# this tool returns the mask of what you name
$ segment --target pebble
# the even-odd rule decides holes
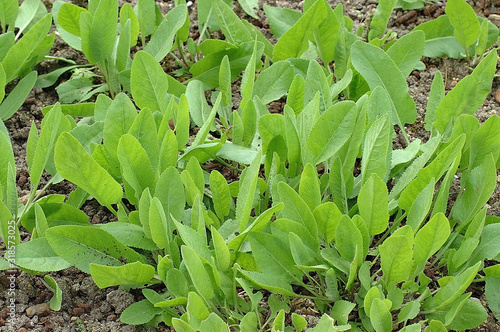
[[[31,318],[32,317],[35,315],[42,316],[48,315],[50,312],[51,311],[49,303],[44,303],[40,304],[34,305],[26,309],[26,312],[27,316]]]

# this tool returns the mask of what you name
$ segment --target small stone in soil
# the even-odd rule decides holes
[[[26,309],[26,313],[28,317],[33,317],[34,315],[43,316],[47,315],[49,314],[51,310],[49,304],[47,303],[41,303],[43,304],[38,304],[30,307]]]

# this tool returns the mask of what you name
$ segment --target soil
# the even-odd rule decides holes
[[[120,322],[119,317],[122,311],[130,304],[141,299],[140,292],[127,292],[116,287],[100,289],[94,284],[91,277],[75,268],[71,268],[50,274],[57,281],[63,292],[62,309],[56,312],[49,309],[48,302],[52,295],[43,281],[43,275],[19,274],[16,279],[16,322],[13,331],[165,331],[171,328],[163,326],[158,329],[126,325]],[[29,175],[26,163],[26,144],[32,120],[39,127],[42,117],[41,109],[58,101],[58,97],[54,87],[43,89],[35,87],[24,104],[14,116],[5,122],[11,136],[16,160],[18,193],[21,198],[29,193]],[[423,58],[426,70],[413,72],[407,79],[411,95],[417,104],[418,116],[417,122],[406,129],[412,140],[418,138],[425,140],[429,137],[423,126],[423,117],[432,80],[437,70],[441,71],[446,80],[445,85],[448,92],[458,81],[470,73],[469,64],[464,61],[444,58],[436,59]],[[423,9],[409,11],[397,10],[391,16],[389,27],[401,37],[417,25],[434,18],[444,13],[444,4],[440,2],[428,3]],[[376,0],[350,0],[343,2],[345,14],[352,18],[356,27],[367,25],[377,6]],[[260,0],[259,21],[246,16],[239,6],[235,3],[235,12],[256,25],[268,37],[272,37],[262,6],[267,4],[301,10],[304,1],[284,0]],[[500,81],[495,77],[491,92],[476,115],[480,122],[484,122],[490,115],[498,114],[500,97]],[[475,2],[469,2],[480,16],[489,18],[493,23],[500,25],[500,0],[480,0]],[[94,201],[88,201],[83,208],[92,223],[103,223],[114,220],[114,216]],[[57,36],[51,55],[73,60],[80,64],[85,63],[85,56],[69,47]],[[9,331],[6,322],[8,312],[6,295],[9,283],[4,273],[0,273],[0,308],[6,308],[0,311],[0,331]],[[307,317],[310,326],[314,326],[318,319],[318,315],[312,304],[305,301],[295,301],[304,304],[294,305],[294,311]],[[498,185],[489,202],[488,215],[500,216],[500,189]],[[46,194],[69,194],[74,187],[65,181],[48,187]],[[490,312],[489,320],[473,331],[500,331],[499,323]],[[55,60],[42,62],[36,69],[43,74],[65,65]],[[484,292],[484,285],[479,284],[469,291],[485,305]],[[198,36],[195,7],[191,5],[190,10],[192,31],[191,36]],[[173,0],[157,2],[164,15],[173,6]],[[271,112],[280,112],[280,102],[271,104]],[[224,174],[227,178],[235,177],[234,172],[229,171]],[[29,233],[25,232],[21,234],[23,240],[29,240]],[[50,176],[46,175],[41,179],[43,186]],[[336,6],[338,1],[328,0],[332,6]],[[50,7],[54,0],[48,0],[44,2]],[[83,1],[75,1],[76,5],[83,5]],[[61,80],[70,78],[68,73]],[[171,59],[166,67],[171,68]],[[219,167],[213,164],[206,167]]]

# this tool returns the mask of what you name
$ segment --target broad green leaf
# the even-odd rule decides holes
[[[441,212],[432,217],[416,234],[413,256],[416,264],[414,275],[420,273],[423,269],[428,259],[442,247],[450,235],[450,227],[448,219]]]
[[[141,108],[149,107],[153,112],[157,110],[164,112],[168,104],[167,94],[169,89],[169,81],[167,77],[168,76],[163,70],[160,65],[154,57],[145,51],[139,51],[135,56],[131,70],[131,88],[135,103]]]
[[[350,101],[346,101],[335,104],[325,111],[316,122],[307,140],[307,146],[315,159],[315,164],[324,161],[333,156],[344,144],[349,138],[349,134],[353,131],[357,112],[356,105]]]
[[[287,93],[294,76],[294,70],[288,61],[278,61],[260,73],[255,83],[253,90],[253,94],[259,97],[264,104],[268,104],[272,101],[277,100]]]
[[[124,244],[130,247],[138,248],[152,251],[158,249],[156,245],[151,239],[150,229],[149,224],[149,216],[147,218],[147,223],[142,227],[138,225],[127,222],[112,222],[104,224],[97,224],[96,226],[106,231],[115,237],[119,241]],[[149,214],[149,206],[143,210],[148,214]],[[144,221],[141,214],[139,218],[142,223]],[[139,209],[144,206],[139,203]],[[149,233],[146,232],[146,229],[149,230]]]
[[[4,202],[7,197],[8,193],[7,189],[9,173],[9,165],[11,165],[11,170],[15,172],[15,162],[14,155],[9,136],[7,136],[2,132],[0,132],[0,150],[3,152],[0,156],[0,202],[4,197]]]
[[[398,315],[398,323],[411,319],[412,319],[416,317],[420,311],[420,303],[417,301],[410,301],[403,307]]]
[[[151,281],[155,273],[154,267],[148,264],[144,264],[140,262],[135,262],[119,266],[109,266],[90,263],[90,273],[94,281],[99,288],[104,288],[117,285],[142,284],[146,284]]]
[[[305,98],[304,102],[307,103],[312,100],[315,95],[315,93],[319,91],[320,99],[320,113],[324,113],[328,108],[332,106],[332,97],[330,89],[331,85],[328,78],[327,78],[323,67],[319,65],[318,61],[310,61],[307,69],[305,87]]]
[[[412,246],[406,236],[395,236],[393,235],[385,240],[383,244],[379,248],[381,259],[381,264],[385,279],[389,283],[393,281],[400,282],[408,280],[410,272],[408,267],[411,266],[413,253]]]
[[[245,12],[252,17],[256,19],[258,19],[259,18],[256,13],[256,12],[259,8],[259,4],[258,0],[238,0],[239,3]]]
[[[482,104],[487,95],[490,91],[493,78],[495,71],[497,59],[497,55],[495,51],[484,58],[478,66],[474,70],[472,74],[459,81],[455,87],[447,94],[438,106],[435,112],[436,117],[433,126],[439,133],[444,133],[448,125],[453,123],[455,118],[462,114],[474,114]]]
[[[216,18],[217,22],[225,36],[228,41],[233,44],[252,41],[253,39],[243,23],[233,10],[232,7],[228,6],[224,1],[220,0],[211,0],[212,6],[212,14]]]
[[[184,245],[181,247],[181,251],[184,263],[190,276],[194,286],[198,292],[205,300],[209,300],[213,298],[214,294],[214,290],[211,281],[210,277],[201,260],[197,253],[189,247]]]
[[[73,4],[65,3],[60,6],[57,16],[58,23],[63,29],[69,33],[74,35],[80,37],[80,14],[86,11],[86,9]]]
[[[188,296],[188,300],[186,308],[187,312],[187,319],[191,326],[196,327],[194,328],[199,329],[201,322],[209,317],[210,312],[203,300],[197,293],[193,292],[189,292]]]
[[[480,242],[478,246],[474,252],[472,256],[468,261],[468,264],[474,264],[475,262],[482,261],[487,258],[488,259],[494,259],[500,252],[500,224],[490,224],[485,226],[482,233]]]
[[[441,72],[437,71],[434,76],[430,91],[426,109],[425,120],[425,129],[430,131],[432,129],[435,118],[435,112],[438,106],[441,102],[445,96],[445,88],[443,78]]]
[[[259,152],[248,168],[246,168],[245,176],[240,181],[240,188],[245,188],[245,190],[240,190],[238,195],[236,209],[236,222],[239,226],[240,232],[244,231],[247,226],[250,219],[250,214],[253,207],[254,198],[257,188],[257,184],[258,176],[260,168],[261,160],[261,154]]]
[[[220,114],[222,116],[225,118],[229,118],[227,111],[233,107],[232,101],[231,74],[230,67],[229,58],[225,55],[221,63],[219,74],[219,84],[220,92],[222,96],[222,106]]]
[[[472,7],[462,0],[452,0],[447,2],[445,11],[449,18],[450,22],[454,29],[454,36],[460,43],[463,46],[466,53],[468,48],[471,44],[475,43],[481,31],[479,22]]]
[[[98,200],[100,204],[111,207],[111,204],[115,204],[122,198],[123,194],[120,184],[113,179],[111,175],[94,160],[74,137],[67,133],[62,133],[58,139],[55,147],[54,158],[57,170],[61,176],[77,185],[86,191],[92,196]]]
[[[25,269],[35,271],[42,272],[59,271],[68,268],[72,265],[57,254],[48,243],[46,238],[42,237],[18,244],[15,248],[16,257],[15,258],[15,264]]]
[[[307,164],[302,172],[299,187],[299,195],[309,207],[312,212],[317,206],[321,204],[321,194],[320,185],[317,172],[316,167],[311,164]]]
[[[462,134],[452,142],[442,151],[436,157],[428,166],[418,171],[418,175],[408,184],[402,193],[398,203],[400,207],[407,211],[409,211],[416,198],[428,184],[432,178],[436,179],[440,179],[444,172],[448,171],[450,166],[455,160],[460,153],[465,141],[465,134]]]
[[[281,211],[281,215],[283,218],[287,218],[300,223],[308,230],[311,235],[315,238],[317,237],[317,227],[315,218],[306,202],[297,193],[294,189],[284,182],[281,182],[277,184],[278,201],[283,202],[285,205],[284,209]]]
[[[38,200],[37,203],[42,208],[48,227],[52,227],[62,225],[75,225],[88,226],[88,216],[81,210],[68,204],[63,204],[64,199],[64,195],[49,195],[42,200]],[[37,215],[36,210],[33,208],[25,212],[21,218],[22,225],[32,233],[37,229]],[[37,214],[41,215],[41,211]]]
[[[500,317],[500,299],[497,295],[499,294],[500,290],[500,279],[493,277],[488,277],[486,280],[485,289],[485,293],[489,308],[494,314],[496,318]]]
[[[392,101],[391,124],[397,124],[400,128],[404,128],[404,123],[413,123],[416,119],[416,107],[414,102],[408,93],[408,87],[405,78],[395,63],[384,51],[377,47],[357,40],[352,46],[351,51],[352,64],[368,83],[371,89],[381,85],[388,93]]]
[[[305,85],[305,80],[303,76],[299,74],[296,74],[290,86],[289,91],[287,97],[287,103],[286,105],[291,107],[296,115],[302,111],[304,107]]]
[[[129,306],[121,313],[120,317],[120,321],[126,324],[134,325],[138,325],[145,324],[149,322],[154,319],[156,315],[158,315],[162,312],[162,308],[156,308],[153,303],[146,299],[133,303]]]
[[[408,212],[406,224],[412,227],[413,231],[415,232],[419,229],[421,224],[427,216],[432,205],[435,187],[435,180],[433,177],[429,182],[416,197]],[[435,207],[432,214],[435,215],[437,210]],[[455,174],[450,172],[447,176],[450,174]],[[446,200],[447,202],[447,195]]]
[[[327,16],[327,7],[328,5],[326,1],[316,1],[314,5],[309,8],[292,27],[283,34],[275,46],[273,54],[275,60],[285,60],[289,58],[299,58],[307,49],[309,45],[309,40],[311,37],[314,30],[319,27],[321,23]]]
[[[110,57],[114,47],[117,36],[118,6],[118,1],[116,0],[111,1],[99,1],[97,6],[92,14],[92,22],[89,36],[90,54],[86,54],[90,62],[98,63],[101,62]],[[82,34],[81,38],[83,44],[83,39],[88,37]]]
[[[349,315],[352,311],[354,309],[355,305],[354,303],[343,300],[340,300],[335,302],[331,312],[330,314],[338,323],[343,325],[348,324],[348,319]]]
[[[119,16],[122,29],[123,29],[127,21],[130,20],[130,42],[128,43],[129,47],[135,46],[137,44],[137,40],[140,28],[138,19],[130,3],[124,3],[120,9]]]
[[[133,205],[137,205],[144,188],[153,188],[155,183],[155,178],[149,157],[144,149],[136,138],[129,134],[125,134],[120,138],[117,150],[118,158],[120,162],[123,180],[126,181],[125,189],[132,189],[132,192],[128,196]]]
[[[133,135],[137,140],[145,151],[150,160],[151,165],[154,173],[156,174],[159,157],[158,135],[156,130],[156,126],[154,116],[148,108],[141,110],[129,129],[128,134]]]
[[[470,145],[469,169],[472,169],[482,164],[487,162],[487,159],[491,153],[495,162],[497,162],[500,151],[500,119],[497,115],[493,115],[486,120],[479,128],[479,129],[472,134]]]
[[[360,216],[362,217],[366,224],[370,236],[376,235],[382,233],[388,226],[389,217],[388,208],[388,193],[386,184],[380,178],[377,174],[373,173],[372,174],[369,179],[362,185],[358,198],[358,204]]]
[[[27,98],[29,93],[32,89],[36,81],[37,77],[37,71],[33,71],[19,81],[14,88],[3,101],[0,105],[0,119],[5,120],[9,119],[21,106]]]
[[[279,39],[299,20],[303,13],[287,8],[277,7],[265,5],[264,4],[263,8],[266,15],[269,21],[270,29],[274,36]]]
[[[90,263],[112,266],[121,266],[128,262],[143,261],[142,257],[134,251],[119,242],[111,235],[105,231],[91,226],[77,226],[68,225],[64,226],[57,226],[49,228],[46,232],[46,237],[48,242],[56,254],[82,271],[86,273],[90,273]]]
[[[180,176],[177,170],[173,167],[169,167],[161,174],[159,179],[158,179],[154,193],[154,197],[157,197],[161,202],[167,219],[170,220],[171,216],[177,220],[181,221],[185,205],[185,198],[184,187]]]
[[[258,125],[258,131],[262,139],[262,152],[267,154],[268,150],[269,144],[274,137],[281,136],[284,138],[286,137],[285,128],[285,120],[283,116],[278,114],[266,114],[260,117]]]
[[[41,0],[28,0],[23,2],[19,8],[18,14],[17,18],[15,22],[15,26],[19,28],[17,34],[18,36],[26,30],[28,30],[41,19],[47,14],[47,9]]]
[[[6,76],[6,82],[10,82],[17,77],[24,76],[30,72],[36,64],[40,62],[50,50],[53,44],[55,36],[54,34],[48,34],[52,21],[52,14],[48,14],[38,22],[20,39],[10,48],[2,61],[3,68]]]
[[[318,51],[318,55],[325,65],[332,61],[334,57],[335,47],[338,41],[341,34],[341,29],[342,27],[338,20],[337,16],[329,4],[327,8],[327,13],[326,17],[313,34],[315,43],[317,47]]]
[[[496,169],[495,162],[491,154],[487,157],[486,157],[482,163],[471,171],[469,176],[464,180],[465,190],[460,198],[456,201],[453,212],[453,217],[460,221],[462,223],[468,223],[475,215],[487,202],[493,193],[496,183]]]
[[[250,245],[252,249],[252,253],[260,270],[266,275],[271,276],[280,276],[280,279],[290,282],[297,283],[302,273],[295,265],[291,253],[287,248],[287,245],[283,243],[276,237],[270,234],[264,233],[252,233],[249,234]]]
[[[379,0],[376,10],[370,23],[370,27],[368,35],[368,40],[370,41],[376,38],[380,38],[384,35],[392,12],[397,4],[397,0]]]
[[[241,268],[238,268],[239,272],[241,272],[245,278],[246,278],[261,288],[263,288],[272,291],[272,292],[286,296],[296,296],[292,289],[291,284],[286,281],[282,276],[274,274],[268,273],[264,273],[253,271],[242,270]]]
[[[428,306],[425,302],[423,308],[427,310],[431,308],[435,310],[439,310],[445,308],[454,303],[457,298],[460,297],[474,279],[481,266],[481,262],[477,262],[475,265],[470,267],[459,275],[454,278],[443,287],[434,295],[432,303],[430,301]]]
[[[330,244],[335,238],[335,232],[338,224],[342,215],[340,211],[336,205],[332,202],[327,202],[318,206],[314,209],[313,214],[317,222],[319,232],[327,244]]]
[[[465,301],[463,306],[457,314],[453,320],[447,327],[451,330],[473,329],[477,327],[487,320],[488,316],[488,313],[482,303],[479,300],[470,298]]]
[[[246,42],[239,44],[237,48],[233,48],[212,53],[206,56],[191,66],[190,71],[193,76],[193,78],[202,82],[206,85],[206,88],[211,89],[217,87],[219,83],[218,74],[220,70],[220,66],[223,58],[227,55],[230,61],[231,73],[231,80],[235,80],[241,71],[245,69],[253,53],[254,45],[254,41]],[[258,54],[263,52],[264,46],[261,42],[257,42],[258,48]],[[260,63],[260,58],[256,58],[257,62]]]
[[[212,194],[212,200],[214,205],[214,209],[218,217],[222,219],[229,214],[230,208],[230,202],[231,198],[229,190],[229,186],[226,180],[222,174],[217,171],[212,171],[210,174],[210,187]]]
[[[138,0],[134,10],[136,14],[139,21],[140,27],[141,37],[143,41],[143,45],[145,45],[144,41],[147,36],[152,34],[156,26],[156,5],[154,1],[148,0]]]
[[[392,331],[392,317],[390,312],[385,303],[380,298],[374,298],[369,314],[370,320],[376,332],[388,332]]]
[[[167,15],[156,29],[150,40],[144,48],[144,51],[152,55],[156,62],[161,62],[166,55],[170,52],[173,46],[175,37],[177,33],[183,26],[186,20],[187,14],[187,7],[184,5],[179,5],[168,11]]]
[[[444,56],[448,56],[456,59],[463,58],[464,48],[454,36],[454,29],[447,14],[424,23],[417,26],[414,30],[420,30],[425,32],[425,46],[423,55],[427,57],[433,57],[435,58]]]
[[[59,104],[56,104],[42,120],[42,129],[33,154],[33,158],[30,162],[31,165],[30,170],[30,175],[32,184],[37,187],[44,169],[46,168],[48,172],[53,175],[55,174],[52,160],[53,156],[53,149],[56,141],[61,132],[70,130],[71,126],[68,120],[63,115]],[[50,168],[48,164],[48,163],[50,163]]]
[[[382,181],[387,181],[391,163],[392,141],[392,130],[390,120],[387,114],[377,120],[371,125],[366,134],[363,146],[362,165],[361,164],[362,178],[362,183],[366,183],[367,179],[373,175],[371,174],[377,174]]]
[[[404,77],[407,77],[416,67],[422,57],[425,45],[425,33],[418,30],[415,30],[410,33],[400,38],[387,50],[387,53],[401,71]]]
[[[336,228],[335,235],[335,243],[338,250],[344,260],[351,262],[357,257],[357,263],[359,266],[362,262],[363,257],[360,255],[356,255],[356,251],[362,251],[363,247],[363,241],[361,232],[347,215],[343,215],[340,220]]]
[[[219,316],[216,313],[212,312],[208,317],[208,318],[202,321],[200,325],[200,331],[215,332],[228,332],[230,331],[228,326],[226,322]]]
[[[19,7],[19,3],[15,0],[4,0],[0,2],[0,20],[2,32],[5,32],[7,26],[9,26],[9,30],[13,30],[18,15]]]

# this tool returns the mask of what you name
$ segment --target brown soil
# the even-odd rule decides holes
[[[94,283],[91,277],[74,268],[50,274],[57,282],[63,290],[62,309],[57,312],[48,309],[48,302],[52,295],[43,282],[43,276],[35,276],[22,273],[16,279],[16,317],[15,331],[160,331],[171,330],[166,327],[158,329],[128,326],[120,322],[119,317],[122,311],[130,304],[141,299],[140,293],[136,292],[129,293],[114,287],[100,290]],[[41,109],[45,106],[54,104],[57,100],[57,94],[53,86],[46,89],[34,88],[22,107],[6,124],[12,139],[16,161],[19,198],[29,193],[29,176],[25,159],[27,139],[32,120],[39,126],[42,119]],[[431,83],[436,71],[440,70],[446,80],[446,89],[450,89],[462,78],[470,73],[468,65],[465,61],[442,58],[440,59],[423,59],[426,66],[426,71],[414,71],[407,79],[411,94],[417,105],[419,115],[416,123],[407,128],[410,138],[427,139],[429,134],[423,129],[423,118]],[[434,18],[444,13],[444,4],[437,2],[415,11],[395,10],[389,22],[390,28],[401,36],[407,33],[418,24]],[[377,4],[375,0],[349,0],[344,2],[345,14],[353,19],[356,27],[365,25],[373,14]],[[491,92],[481,108],[477,111],[477,117],[482,122],[494,114],[498,114],[500,97],[499,80],[495,78]],[[85,204],[83,208],[92,223],[108,222],[114,217],[93,200]],[[499,14],[500,2],[493,0],[480,0],[472,4],[479,14],[485,17],[491,16],[491,20],[498,24],[495,15]],[[69,47],[57,37],[52,55],[71,59],[81,64],[85,62],[85,56]],[[259,27],[267,36],[271,36],[263,10],[259,11],[260,20],[254,20],[244,15],[243,11],[235,4],[235,11]],[[261,0],[260,6],[269,4],[301,10],[303,2],[291,0]],[[500,216],[500,189],[499,186],[489,201],[488,215]],[[74,188],[71,184],[63,182],[48,187],[47,194],[67,194]],[[0,273],[0,308],[6,308],[6,290],[9,284],[5,274]],[[296,309],[298,313],[305,313],[312,326],[317,320],[317,315],[311,305],[307,303]],[[491,314],[488,321],[474,331],[500,331],[500,325]],[[48,72],[65,64],[52,60],[40,64],[37,68],[41,73]],[[8,309],[3,309],[0,313],[0,331],[8,331],[5,322],[7,318]],[[483,285],[477,285],[473,295],[485,303]],[[196,36],[197,25],[194,5],[190,9],[192,21],[192,35]],[[159,1],[159,5],[164,14],[173,6],[173,1]],[[29,238],[29,233],[22,233],[23,240]],[[230,178],[236,174],[226,172],[225,176]],[[338,1],[329,0],[332,6],[336,6]],[[42,178],[42,185],[48,180],[48,176]],[[280,104],[272,104],[273,112]],[[73,1],[82,6],[84,1]],[[45,2],[50,5],[54,0],[49,0]],[[209,167],[218,167],[218,165],[205,165]],[[61,79],[68,79],[69,74]]]

